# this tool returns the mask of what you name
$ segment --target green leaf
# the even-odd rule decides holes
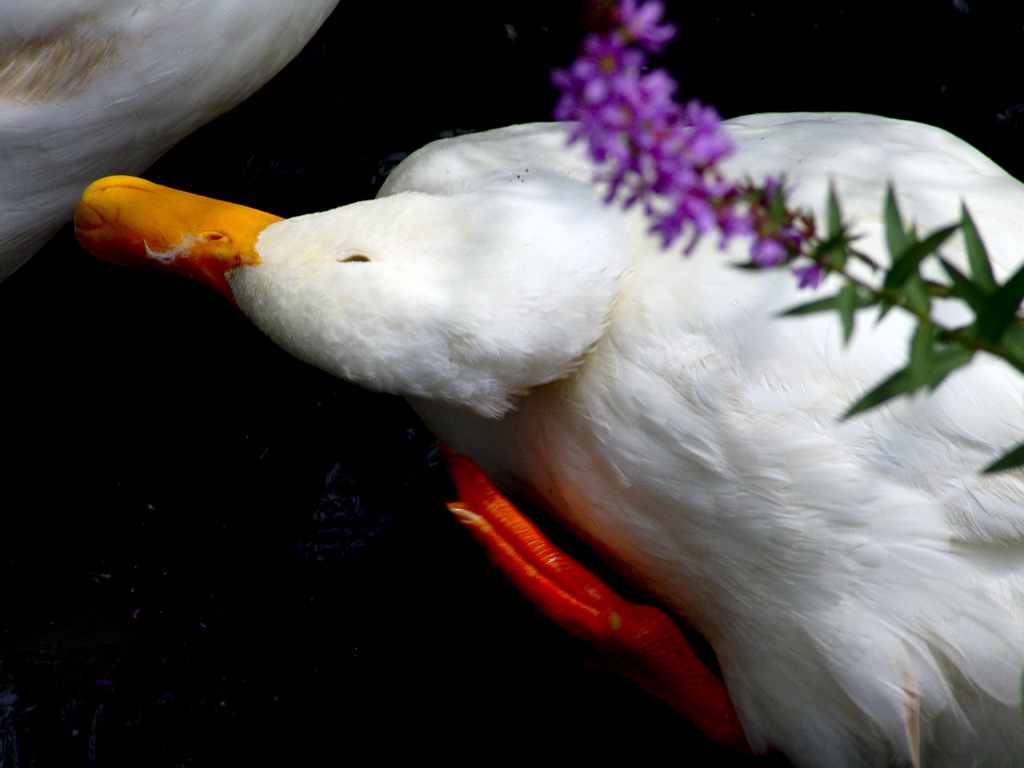
[[[959,224],[944,227],[932,233],[923,240],[916,242],[910,239],[908,245],[898,251],[892,252],[893,264],[884,281],[885,287],[891,290],[898,288],[909,279],[911,275],[916,273],[920,263],[925,257],[933,252],[958,229]]]
[[[899,292],[903,298],[906,306],[913,311],[923,316],[927,316],[930,311],[931,298],[923,280],[919,274],[914,273]]]
[[[910,344],[910,354],[907,367],[908,372],[919,382],[927,381],[928,369],[931,363],[931,354],[935,339],[935,327],[931,322],[920,321]]]
[[[776,226],[780,226],[784,223],[787,211],[785,203],[784,192],[785,179],[782,178],[769,203],[769,220]]]
[[[837,303],[837,307],[843,327],[844,339],[844,343],[848,343],[853,331],[854,323],[854,315],[855,311],[858,307],[858,297],[857,286],[851,282],[847,282],[836,297]]]
[[[881,321],[895,305],[892,301],[884,299],[879,301],[880,310],[877,318],[877,322],[881,322]]]
[[[850,252],[849,240],[841,233],[817,244],[812,255],[812,259],[830,270],[841,272],[845,266],[847,258]]]
[[[930,322],[921,322],[911,343],[910,359],[908,367],[918,386],[933,389],[952,371],[970,361],[975,351],[958,342],[945,340],[942,330]]]
[[[1024,328],[1019,321],[1009,325],[1000,339],[995,352],[1000,355],[1009,363],[1024,372]]]
[[[983,311],[988,301],[989,293],[974,283],[947,260],[940,258],[939,260],[944,270],[951,280],[953,292],[965,301],[977,317]]]
[[[779,317],[795,316],[833,310],[838,308],[838,293],[837,295],[795,306],[780,313]]]
[[[830,184],[827,206],[828,224],[828,238],[833,239],[841,237],[843,233],[842,220],[840,209],[834,186]]]
[[[853,240],[845,232],[838,200],[836,196],[834,187],[830,187],[827,202],[828,233],[824,240],[819,240],[811,257],[828,270],[842,272],[852,251],[850,244]]]
[[[1024,444],[1021,444],[1006,453],[984,469],[984,473],[989,473],[1014,468],[1024,464]]]
[[[973,282],[985,291],[994,291],[997,285],[992,272],[990,260],[986,250],[974,223],[965,205],[962,204],[961,228],[964,238]]]
[[[844,292],[852,288],[854,309],[859,309],[871,306],[877,303],[878,299],[868,291],[859,287],[852,283],[848,283],[839,293],[829,297],[793,307],[780,313],[780,317],[801,315],[833,310],[842,311],[840,302],[847,302],[851,300],[849,296],[843,297]]]
[[[939,348],[933,348],[931,363],[928,370],[926,386],[930,389],[937,387],[951,372],[969,363],[973,356],[975,351],[957,343],[952,343]]]
[[[983,310],[978,317],[978,332],[980,337],[993,343],[997,343],[1009,325],[1014,321],[1018,309],[1024,296],[1024,266],[1023,266],[991,295]]]
[[[912,242],[905,230],[895,198],[893,185],[890,183],[887,188],[886,201],[884,207],[884,215],[887,245],[895,264],[895,255],[904,251]]]
[[[845,419],[878,406],[899,395],[913,392],[917,387],[913,385],[908,369],[904,368],[894,374],[863,396],[849,408],[842,418]]]
[[[934,389],[953,371],[966,364],[972,359],[975,351],[957,342],[944,341],[941,329],[929,322],[924,321],[919,324],[910,345],[910,353],[907,366],[894,374],[870,391],[852,406],[843,417],[846,418],[882,404],[898,395],[908,395],[922,388]]]

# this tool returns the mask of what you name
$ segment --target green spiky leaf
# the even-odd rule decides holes
[[[940,258],[939,260],[944,270],[951,280],[953,292],[965,301],[977,317],[984,309],[988,301],[989,293],[977,285],[947,260]]]
[[[932,233],[923,240],[918,241],[908,238],[908,245],[897,251],[892,251],[893,265],[886,277],[884,283],[885,287],[891,290],[899,288],[916,273],[921,262],[925,257],[934,252],[958,229],[959,224],[944,227]]]
[[[903,286],[899,292],[906,306],[913,311],[921,315],[928,315],[930,310],[931,298],[924,281],[919,274],[913,273]]]
[[[834,186],[830,185],[827,203],[828,227],[828,238],[832,239],[840,237],[843,233],[841,212]]]
[[[859,298],[856,285],[849,281],[840,291],[836,298],[837,300],[837,309],[839,313],[843,328],[844,338],[844,343],[848,343],[853,331],[855,311],[859,308]]]
[[[780,316],[795,316],[827,311],[837,311],[843,319],[845,337],[848,341],[853,325],[853,313],[858,309],[869,307],[877,303],[877,298],[867,290],[848,282],[839,293],[829,297],[793,307],[781,313]],[[847,320],[849,324],[849,330],[847,333]]]
[[[1024,327],[1018,322],[1010,324],[1001,337],[995,352],[1024,373]]]
[[[1023,266],[991,295],[983,310],[978,317],[978,332],[980,337],[993,343],[998,342],[1009,325],[1014,321],[1018,309],[1024,296],[1024,266]]]
[[[934,389],[953,371],[969,362],[975,351],[957,342],[944,341],[942,330],[929,322],[921,322],[912,338],[907,366],[891,376],[866,394],[847,411],[844,418],[866,411],[900,395],[909,395],[923,388]]]
[[[847,410],[843,417],[845,419],[878,406],[895,397],[912,392],[916,387],[912,386],[908,369],[904,368],[888,378],[864,395]]]
[[[1004,454],[998,459],[986,467],[983,471],[989,473],[1015,468],[1024,464],[1024,444],[1021,444]]]
[[[895,255],[904,251],[912,242],[904,227],[895,198],[893,185],[889,184],[887,188],[886,202],[884,208],[885,231],[887,244],[889,252],[895,262]]]
[[[785,221],[787,210],[784,195],[784,186],[785,180],[783,177],[777,187],[769,202],[769,219],[774,225],[779,226]]]
[[[961,206],[961,225],[970,267],[972,281],[984,291],[994,291],[997,286],[986,250],[974,223],[965,205]]]

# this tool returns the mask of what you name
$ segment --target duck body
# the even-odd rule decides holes
[[[844,423],[839,417],[857,397],[903,364],[912,327],[895,312],[875,327],[868,313],[848,348],[834,318],[778,319],[774,315],[808,299],[788,273],[751,274],[729,266],[743,258],[721,253],[708,238],[686,259],[643,240],[644,222],[621,216],[636,244],[603,335],[572,377],[536,388],[498,420],[472,415],[460,407],[419,398],[412,402],[436,434],[481,460],[491,473],[552,511],[636,584],[685,616],[712,644],[753,748],[776,746],[798,765],[1016,765],[1024,758],[1020,687],[1024,667],[1023,486],[1019,475],[981,476],[980,467],[1024,432],[1019,377],[997,360],[978,360],[932,395],[907,399]],[[960,199],[965,198],[993,252],[1019,258],[1024,187],[965,145],[936,128],[860,116],[766,115],[731,121],[730,132],[740,146],[728,169],[760,176],[785,169],[798,203],[821,213],[831,179],[874,255],[883,253],[879,218],[885,181],[894,181],[906,214],[926,228],[957,220]],[[416,166],[391,179],[383,194],[416,183]],[[427,177],[448,176],[428,167]]]
[[[334,8],[338,0],[304,0],[297,2],[226,0],[14,0],[0,7],[0,236],[0,280],[6,277],[32,256],[72,215],[82,188],[99,175],[141,172],[179,140],[248,97],[293,59]]]
[[[1021,683],[1024,659],[1024,484],[1018,472],[981,476],[979,469],[1024,434],[1020,379],[1001,361],[981,357],[929,395],[904,398],[845,422],[839,418],[858,396],[903,364],[913,325],[898,313],[857,315],[860,329],[846,346],[837,321],[827,313],[780,320],[777,313],[811,298],[785,270],[753,274],[732,266],[745,259],[739,242],[724,253],[707,237],[687,256],[663,250],[640,212],[605,205],[582,151],[566,148],[563,126],[530,124],[438,142],[415,153],[392,173],[376,200],[266,225],[255,244],[260,260],[226,272],[231,298],[272,339],[299,358],[367,387],[406,395],[436,435],[477,459],[501,484],[535,499],[601,553],[619,571],[695,627],[711,644],[752,747],[776,747],[798,766],[1021,765],[1024,759]],[[726,123],[738,148],[724,169],[733,176],[786,173],[794,203],[821,213],[832,182],[868,253],[883,255],[881,211],[886,181],[893,181],[904,215],[926,229],[956,221],[965,199],[1001,276],[1016,267],[1024,227],[1024,187],[975,150],[940,129],[861,114],[775,114],[740,118]],[[965,263],[960,243],[952,243],[946,257]],[[952,319],[964,310],[952,303],[939,311]]]

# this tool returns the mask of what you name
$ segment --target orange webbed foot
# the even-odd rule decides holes
[[[739,752],[753,754],[722,681],[699,660],[673,619],[665,612],[652,606],[634,604],[622,598],[590,571],[553,544],[494,485],[473,459],[442,446],[449,473],[454,481],[459,501],[448,504],[449,509],[470,531],[475,541],[485,549],[491,561],[533,605],[559,626],[595,647],[602,656],[621,660],[612,667],[677,709],[709,738]]]

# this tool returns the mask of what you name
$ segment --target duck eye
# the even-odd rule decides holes
[[[343,259],[339,259],[339,262],[345,263],[350,262],[368,262],[371,260],[366,256],[359,254],[355,254],[357,255],[352,255]]]

